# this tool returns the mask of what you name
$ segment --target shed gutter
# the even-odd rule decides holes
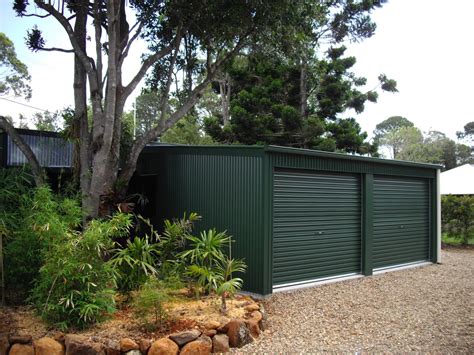
[[[385,164],[398,165],[423,168],[434,169],[440,169],[444,168],[441,165],[425,163],[418,163],[406,161],[386,159],[345,154],[341,153],[328,152],[315,150],[295,148],[270,145],[264,147],[264,151],[271,153],[293,154],[326,158],[354,160],[359,161],[370,162],[378,164]]]

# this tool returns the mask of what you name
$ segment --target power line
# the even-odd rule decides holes
[[[24,106],[38,110],[45,112],[47,111],[47,110],[33,106],[23,103],[9,99],[1,97],[0,98],[1,99],[7,101]]]

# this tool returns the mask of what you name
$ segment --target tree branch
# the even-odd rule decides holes
[[[142,30],[143,26],[143,24],[141,21],[135,33],[130,39],[127,44],[125,49],[120,57],[120,65],[122,65],[124,60],[128,55],[130,49],[133,43],[140,34]],[[132,29],[138,24],[136,23],[133,27],[132,25]]]
[[[150,67],[157,61],[166,55],[171,52],[175,45],[175,40],[170,45],[157,52],[150,56],[145,60],[137,73],[127,86],[124,87],[124,98],[128,97],[133,91],[139,83],[143,78]]]
[[[56,51],[66,53],[75,53],[73,49],[66,49],[53,47],[49,48],[41,47],[43,48],[39,48],[39,50],[44,51]]]
[[[84,67],[89,74],[93,71],[93,59],[87,56],[86,51],[82,50],[75,36],[74,31],[71,25],[65,16],[58,11],[51,5],[44,2],[40,0],[35,0],[35,4],[40,8],[48,13],[54,17],[62,26],[65,30],[73,47],[75,53],[81,61]]]
[[[42,173],[42,170],[34,152],[32,151],[31,147],[27,144],[9,121],[4,116],[0,116],[0,127],[5,130],[12,140],[18,147],[25,156],[27,160],[31,167],[34,179],[37,186],[43,185],[44,181]]]

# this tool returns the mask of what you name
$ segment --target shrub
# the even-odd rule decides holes
[[[101,320],[114,310],[114,297],[115,277],[112,265],[105,261],[105,256],[113,249],[113,242],[112,238],[126,235],[131,225],[131,216],[119,213],[108,220],[93,220],[82,233],[72,230],[68,230],[61,234],[57,235],[51,240],[45,253],[45,262],[40,271],[39,277],[32,292],[31,299],[43,318],[47,321],[63,329],[72,327],[84,328]]]
[[[140,288],[134,297],[133,308],[135,314],[149,330],[154,330],[163,327],[163,323],[166,319],[168,315],[165,307],[165,303],[171,300],[170,292],[182,286],[178,278],[172,278],[164,280],[159,280],[155,278],[149,278]],[[152,316],[153,322],[149,322],[150,315]]]
[[[158,245],[153,243],[156,241],[146,235],[142,238],[135,236],[132,241],[128,240],[124,249],[115,249],[115,254],[110,261],[111,266],[116,270],[117,288],[123,293],[127,293],[133,290],[137,290],[145,282],[149,276],[156,276],[157,272],[156,265],[158,254]]]
[[[196,280],[199,286],[207,292],[214,292],[221,297],[221,312],[226,313],[226,298],[235,294],[242,286],[243,280],[237,277],[233,277],[233,273],[240,272],[245,272],[246,266],[243,260],[233,259],[224,254],[224,247],[228,245],[230,255],[232,238],[224,232],[218,232],[214,229],[200,233],[199,237],[190,236],[187,238],[190,242],[190,249],[180,253],[180,257],[188,262],[187,268],[187,275]]]
[[[80,224],[81,216],[81,211],[75,200],[55,196],[48,187],[43,186],[35,189],[25,190],[18,189],[11,195],[11,199],[17,199],[14,203],[16,210],[3,215],[2,223],[6,237],[5,254],[5,265],[7,265],[5,276],[8,289],[16,294],[15,302],[23,302],[26,296],[27,291],[31,289],[33,281],[37,278],[39,270],[44,261],[45,250],[48,250],[50,244],[54,239],[63,234],[68,230],[76,228]]]
[[[455,195],[446,195],[442,197],[442,222],[443,232],[447,233],[453,237],[457,237],[461,240],[461,244],[467,245],[470,237],[474,234],[474,196],[466,195],[459,196]]]

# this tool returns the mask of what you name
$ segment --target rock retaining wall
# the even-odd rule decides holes
[[[230,347],[241,347],[259,336],[261,331],[265,329],[266,315],[262,305],[251,303],[245,307],[246,313],[244,319],[232,319],[225,324],[214,321],[209,322],[193,329],[172,334],[157,340],[124,338],[119,341],[110,341],[106,344],[100,343],[91,338],[75,334],[65,334],[59,333],[53,337],[44,337],[40,339],[33,340],[31,336],[22,336],[11,334],[0,334],[0,355],[116,355],[156,355],[199,354],[223,353],[228,352]]]

